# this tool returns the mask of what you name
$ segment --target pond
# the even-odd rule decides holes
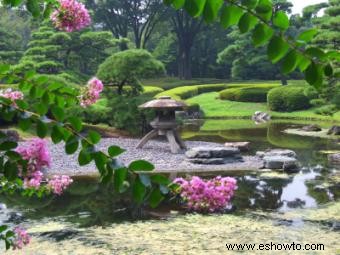
[[[232,174],[237,178],[239,188],[233,201],[233,210],[226,214],[207,215],[185,214],[176,201],[168,201],[156,210],[133,208],[127,198],[118,198],[112,195],[112,187],[100,185],[95,179],[88,177],[79,177],[64,195],[57,197],[48,197],[41,200],[35,199],[24,199],[18,196],[0,196],[0,202],[6,204],[8,209],[0,211],[0,221],[25,225],[33,238],[32,242],[25,250],[24,254],[190,254],[233,254],[225,248],[227,243],[279,243],[324,244],[324,250],[313,253],[300,251],[300,254],[335,254],[339,252],[340,206],[340,172],[333,166],[328,165],[326,157],[319,151],[340,150],[339,141],[310,137],[304,137],[281,132],[288,127],[305,125],[300,122],[274,122],[258,125],[246,120],[210,120],[205,122],[192,123],[182,130],[182,137],[187,140],[198,140],[222,143],[229,141],[251,141],[251,154],[269,148],[286,148],[295,150],[303,167],[299,173],[290,175],[278,172],[251,172]],[[249,251],[244,254],[265,254],[259,251]],[[281,254],[298,254],[292,251]],[[7,254],[23,254],[16,251]],[[326,126],[330,123],[320,123]]]

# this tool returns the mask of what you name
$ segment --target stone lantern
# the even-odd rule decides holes
[[[172,99],[168,96],[163,96],[158,99],[153,100],[145,103],[139,106],[139,108],[144,109],[154,109],[156,112],[156,118],[149,123],[154,129],[147,134],[146,134],[138,144],[136,148],[141,148],[151,139],[157,136],[166,136],[170,146],[171,152],[175,154],[180,152],[181,149],[187,149],[184,143],[181,139],[177,131],[178,126],[176,122],[175,113],[176,110],[183,110],[187,106],[185,103],[177,101]]]

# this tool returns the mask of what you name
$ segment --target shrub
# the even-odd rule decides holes
[[[310,104],[313,106],[322,106],[326,104],[326,100],[324,99],[323,99],[317,98],[319,99],[314,99],[310,100]]]
[[[137,49],[133,49],[129,50],[123,51],[114,54],[105,60],[98,68],[97,77],[102,80],[105,85],[116,86],[118,94],[122,95],[124,91],[124,86],[128,85],[138,94],[142,89],[140,82],[140,79],[159,75],[163,75],[165,72],[164,65],[153,57],[152,54],[145,50]]]
[[[318,108],[314,111],[316,114],[330,116],[334,114],[334,113],[338,111],[337,106],[333,104],[329,104],[331,105],[325,105]]]
[[[270,109],[274,111],[289,112],[299,110],[307,109],[311,106],[310,103],[310,98],[307,97],[304,92],[306,88],[305,86],[296,86],[291,85],[287,86],[283,86],[270,90],[268,94],[268,105]]]
[[[252,86],[247,87],[229,88],[222,91],[221,91],[219,95],[220,99],[227,100],[242,102],[266,102],[267,100],[267,94],[272,88],[276,87],[275,85],[271,85],[261,86],[254,85]]]

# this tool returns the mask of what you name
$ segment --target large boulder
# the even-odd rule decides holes
[[[333,126],[328,130],[327,134],[330,135],[340,135],[340,126],[335,126],[337,125]]]
[[[240,154],[240,150],[238,148],[228,147],[205,147],[201,146],[203,147],[195,147],[189,150],[185,153],[187,158],[221,158],[232,157]]]
[[[225,143],[225,146],[228,147],[237,148],[242,152],[244,152],[249,151],[250,147],[250,142],[229,142]]]
[[[328,155],[328,159],[331,164],[340,165],[340,153],[334,153],[336,154],[332,154]]]
[[[292,157],[282,156],[266,156],[263,158],[264,162],[264,168],[278,170],[283,170],[287,172],[297,172],[299,169],[299,163],[297,159]]]
[[[259,111],[256,111],[252,117],[253,118],[251,119],[257,123],[263,123],[268,121],[272,118],[271,117],[268,113]]]

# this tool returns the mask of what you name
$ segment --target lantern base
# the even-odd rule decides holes
[[[181,149],[186,149],[185,143],[183,141],[180,137],[176,129],[154,129],[151,131],[143,137],[136,147],[136,148],[141,149],[148,141],[157,136],[162,135],[166,136],[167,139],[169,143],[171,152],[174,154],[176,154],[180,153]]]

